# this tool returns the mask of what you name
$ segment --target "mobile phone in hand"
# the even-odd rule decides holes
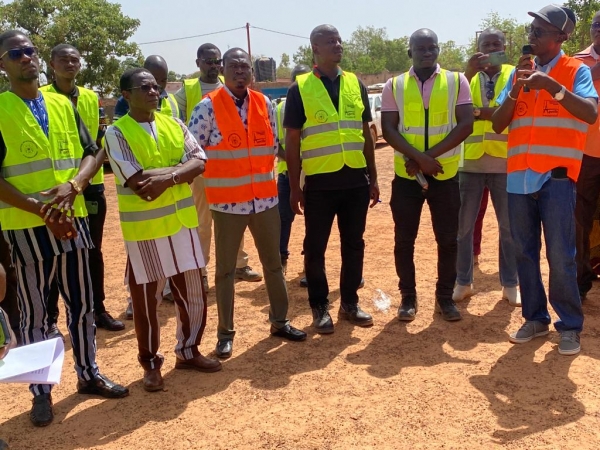
[[[504,51],[501,51],[497,52],[489,53],[488,57],[485,62],[491,65],[492,66],[499,66],[508,62],[508,59]]]

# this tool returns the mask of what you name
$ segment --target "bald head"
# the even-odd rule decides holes
[[[436,67],[439,54],[438,37],[432,30],[424,28],[416,31],[410,36],[408,55],[412,59],[414,70],[427,70]]]
[[[340,63],[342,58],[343,52],[342,40],[338,31],[334,26],[326,24],[317,26],[311,33],[310,38],[314,61],[317,66],[336,64]]]
[[[147,57],[144,63],[143,67],[152,74],[158,84],[162,90],[165,90],[168,80],[168,66],[164,58],[158,55],[152,55]]]
[[[438,38],[436,33],[431,30],[426,28],[423,28],[416,31],[410,36],[409,41],[409,48],[413,46],[415,41],[421,39],[426,38],[434,40],[437,45],[438,41]]]
[[[324,25],[320,25],[313,29],[310,35],[310,41],[312,45],[316,44],[319,39],[325,35],[339,34],[338,30],[332,25],[326,24],[322,24]]]

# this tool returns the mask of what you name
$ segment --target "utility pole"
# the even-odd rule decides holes
[[[253,66],[250,38],[250,24],[246,22],[247,40],[248,52],[251,64],[252,71],[252,75],[250,87],[253,88],[254,81]]]

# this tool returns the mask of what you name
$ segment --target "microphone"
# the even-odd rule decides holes
[[[522,48],[522,55],[532,55],[533,51],[533,49],[531,45],[524,45]],[[530,92],[530,91],[529,87],[525,86],[523,86],[523,92]]]

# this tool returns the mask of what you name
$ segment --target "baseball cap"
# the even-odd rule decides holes
[[[554,5],[549,5],[536,12],[528,12],[528,15],[538,18],[554,26],[569,36],[574,31],[576,19],[575,14],[570,9]]]

